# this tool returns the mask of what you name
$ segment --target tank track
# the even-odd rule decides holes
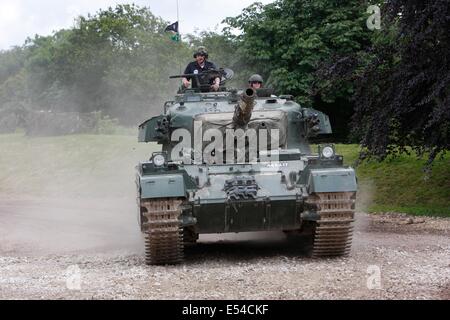
[[[183,229],[179,218],[182,212],[181,205],[183,200],[173,199],[159,199],[155,200],[141,201],[142,214],[144,218],[143,229],[145,240],[145,249],[146,263],[149,265],[158,265],[177,264],[183,261],[184,257]]]
[[[316,223],[312,252],[312,257],[316,258],[346,256],[350,253],[352,244],[353,232],[353,224],[355,220],[355,206],[356,192],[343,192],[341,193],[316,193],[309,203],[316,206],[316,211],[320,218]]]

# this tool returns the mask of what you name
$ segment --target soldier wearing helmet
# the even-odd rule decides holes
[[[248,81],[249,82],[249,86],[254,89],[257,90],[257,89],[261,89],[263,86],[264,81],[261,75],[257,74],[255,74],[251,76]]]
[[[195,61],[192,62],[187,66],[184,74],[200,74],[206,71],[211,70],[218,70],[214,63],[208,61],[209,56],[207,51],[205,47],[199,47],[194,54]],[[212,79],[208,79],[204,77],[198,77],[201,85],[207,84],[211,85],[211,90],[218,91],[220,87],[220,81],[221,81],[219,77]],[[191,77],[187,77],[182,79],[184,88],[189,88],[192,84],[192,88],[198,88],[197,81]],[[208,81],[211,83],[204,83]]]

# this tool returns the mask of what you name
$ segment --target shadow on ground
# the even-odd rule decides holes
[[[247,262],[258,259],[279,256],[283,256],[289,258],[301,257],[307,259],[311,247],[310,242],[303,238],[287,239],[282,232],[277,233],[269,232],[261,232],[259,233],[245,233],[237,235],[221,235],[215,236],[209,235],[200,238],[199,244],[185,247],[186,257],[186,262],[204,261],[213,260],[227,260],[233,262]]]

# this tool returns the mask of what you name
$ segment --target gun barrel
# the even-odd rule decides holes
[[[184,74],[182,75],[178,75],[170,76],[169,79],[176,79],[190,77],[198,76],[198,74]]]
[[[241,127],[245,126],[250,122],[255,104],[256,95],[256,91],[252,88],[247,88],[242,95],[238,105],[236,108],[235,113],[233,119],[233,123],[237,126]]]

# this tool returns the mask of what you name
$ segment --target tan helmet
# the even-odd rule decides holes
[[[251,76],[248,81],[250,83],[256,82],[260,82],[262,85],[264,82],[263,78],[262,76],[258,74],[255,74]]]

